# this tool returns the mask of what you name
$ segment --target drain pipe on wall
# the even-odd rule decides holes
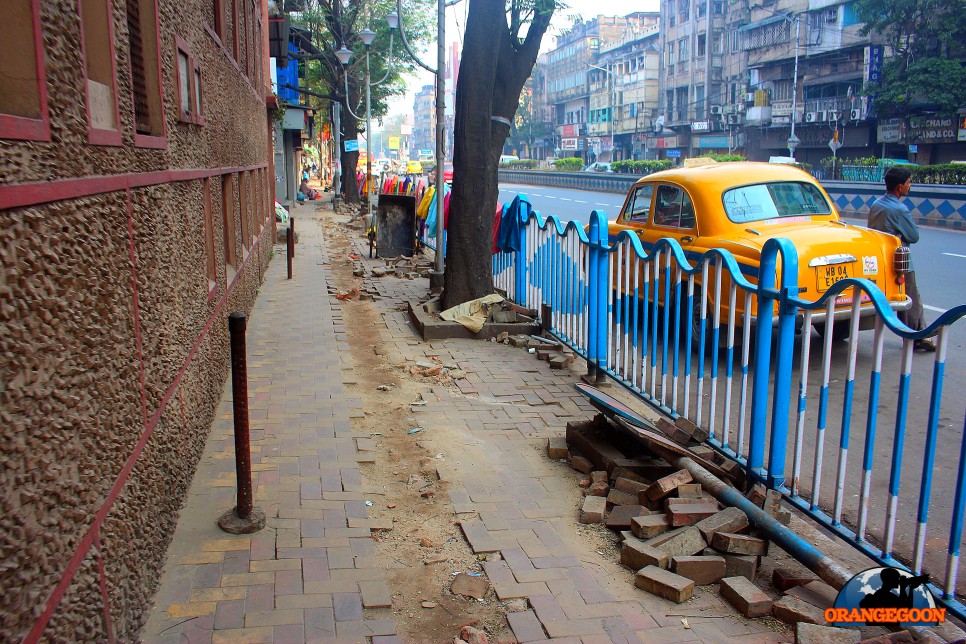
[[[673,461],[676,467],[687,470],[695,481],[720,502],[728,506],[736,507],[745,513],[752,524],[764,532],[768,538],[799,561],[823,580],[838,591],[853,577],[853,573],[817,549],[746,498],[734,488],[728,485],[690,458],[680,457]]]

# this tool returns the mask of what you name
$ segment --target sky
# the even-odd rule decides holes
[[[609,0],[605,3],[595,0],[565,0],[569,7],[556,11],[550,28],[542,41],[542,51],[547,51],[554,47],[555,35],[565,30],[574,23],[573,16],[580,16],[585,20],[595,17],[599,14],[615,16],[622,16],[637,11],[659,11],[659,0]],[[424,85],[435,84],[432,75],[420,68],[420,74],[406,79],[409,90],[405,96],[396,99],[390,103],[390,114],[411,114],[415,92]],[[447,42],[462,43],[462,33],[465,26],[468,7],[468,0],[464,0],[446,9],[447,21],[445,38]],[[435,68],[436,56],[435,42],[430,47],[431,51],[419,52],[420,58],[430,66]],[[602,4],[607,8],[603,11],[599,10]]]

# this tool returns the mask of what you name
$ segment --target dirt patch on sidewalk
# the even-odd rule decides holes
[[[430,441],[421,437],[422,432],[432,433],[432,445],[453,444],[458,435],[445,427],[422,428],[414,411],[432,387],[444,386],[436,374],[437,369],[418,366],[396,354],[383,335],[388,333],[380,311],[374,303],[353,298],[342,301],[353,369],[346,393],[361,400],[364,416],[352,419],[353,434],[360,440],[360,452],[373,460],[360,465],[371,517],[376,551],[392,596],[392,611],[399,633],[406,641],[451,641],[465,624],[485,629],[493,640],[508,631],[505,604],[497,600],[491,588],[481,600],[454,594],[449,590],[457,572],[482,577],[482,563],[486,558],[474,555],[462,534],[449,499],[447,481],[441,481],[436,469],[443,457],[429,448]],[[329,259],[333,285],[342,294],[362,287],[362,279],[354,275],[353,242],[360,231],[346,228],[343,217],[321,210],[319,214],[331,249],[344,248],[345,252],[332,252]]]

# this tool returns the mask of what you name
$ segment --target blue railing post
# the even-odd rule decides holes
[[[588,278],[589,282],[588,313],[588,345],[587,356],[588,372],[585,379],[594,384],[600,385],[605,383],[605,367],[602,363],[606,363],[607,331],[607,297],[610,286],[607,265],[607,251],[608,229],[606,217],[602,211],[594,210],[591,214],[588,232],[589,244],[589,255]]]
[[[779,300],[775,291],[778,256],[780,252],[786,260],[790,257],[797,273],[797,254],[789,241],[781,239],[769,239],[765,244],[761,254],[757,299],[754,368],[751,402],[751,419],[749,437],[749,452],[747,464],[749,480],[765,480],[764,452],[768,423],[768,397],[774,312],[774,303]],[[778,453],[778,447],[784,456],[786,438],[783,432],[781,437],[773,435],[770,454],[770,460]],[[790,396],[789,388],[790,372],[785,377],[784,405],[786,417],[784,425],[787,431],[787,409]],[[790,370],[792,346],[785,342],[785,369]],[[770,461],[769,466],[777,465],[783,470],[783,464]],[[790,319],[792,335],[794,332],[794,316]],[[778,400],[778,381],[774,397]],[[778,352],[779,364],[782,360],[782,353]],[[786,275],[789,268],[783,264]],[[780,441],[780,447],[775,445],[776,440]],[[797,274],[792,280],[797,283]],[[779,329],[779,339],[783,332]],[[783,277],[783,286],[787,278]]]
[[[528,268],[527,258],[526,233],[530,212],[530,203],[524,198],[518,195],[510,205],[510,216],[514,217],[519,224],[513,233],[517,235],[517,250],[514,257],[515,267],[515,291],[514,295],[516,302],[524,306],[528,306],[526,285],[528,276],[527,272]]]
[[[775,368],[775,382],[773,396],[771,424],[771,435],[768,465],[768,486],[777,489],[784,484],[789,409],[792,397],[791,385],[793,365],[793,355],[797,307],[790,302],[790,297],[798,295],[798,260],[797,251],[792,243],[785,239],[775,239],[776,244],[780,246],[782,262],[781,288],[779,302],[779,318],[777,328],[777,342]]]

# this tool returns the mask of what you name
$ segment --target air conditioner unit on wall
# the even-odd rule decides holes
[[[748,102],[754,102],[755,100],[755,96],[754,92],[749,92],[745,94],[745,101]]]
[[[828,110],[826,114],[827,121],[832,122],[837,121],[839,112],[835,110]]]
[[[858,121],[863,119],[863,115],[861,109],[856,108],[851,110],[850,116],[851,120]]]
[[[717,105],[711,105],[710,108],[710,114],[713,115],[719,115],[723,112],[721,106]]]
[[[814,111],[812,112],[805,112],[805,123],[811,123],[820,122],[825,120],[825,112]]]

